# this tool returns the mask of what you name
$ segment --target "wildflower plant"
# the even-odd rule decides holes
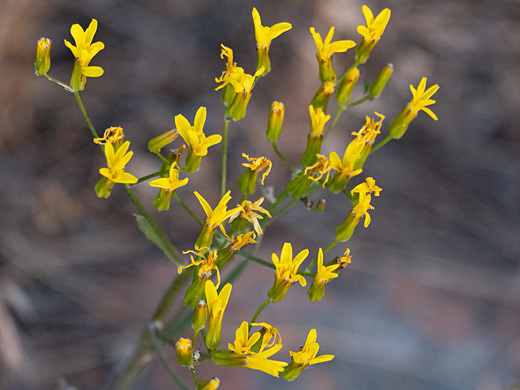
[[[361,74],[358,68],[368,61],[372,50],[381,39],[390,18],[390,10],[385,9],[375,16],[365,4],[362,9],[366,24],[359,25],[360,42],[346,39],[332,40],[335,27],[330,27],[324,40],[313,26],[310,31],[316,45],[318,66],[315,76],[322,84],[315,93],[309,92],[310,126],[299,136],[308,142],[297,162],[290,162],[277,147],[277,141],[282,136],[285,108],[283,103],[276,101],[266,109],[266,131],[266,137],[280,160],[273,162],[265,157],[249,157],[249,150],[238,151],[248,161],[232,168],[243,171],[235,187],[227,181],[228,133],[231,122],[244,119],[254,86],[272,71],[269,50],[273,39],[290,32],[292,24],[285,22],[264,26],[258,10],[252,9],[252,26],[256,39],[256,69],[246,71],[235,62],[232,48],[221,45],[221,59],[226,58],[225,70],[215,79],[223,104],[224,119],[222,133],[207,135],[204,128],[207,112],[205,107],[198,108],[193,124],[180,113],[171,113],[176,128],[151,138],[147,149],[157,157],[157,171],[139,178],[126,171],[133,154],[120,126],[109,126],[101,137],[90,120],[80,95],[88,77],[101,77],[104,69],[90,63],[105,46],[102,42],[94,42],[94,36],[98,31],[98,23],[94,18],[86,30],[76,24],[70,28],[75,45],[65,40],[74,57],[71,80],[68,84],[49,76],[51,40],[42,37],[36,44],[35,75],[46,77],[74,94],[93,139],[103,153],[107,166],[99,169],[101,178],[94,188],[98,198],[108,198],[114,190],[123,190],[136,208],[138,226],[149,239],[155,243],[176,266],[178,273],[161,299],[135,351],[114,388],[127,389],[154,352],[177,383],[182,383],[173,362],[164,357],[164,348],[175,348],[179,366],[191,371],[195,387],[183,383],[182,388],[217,389],[220,383],[219,378],[198,378],[195,366],[212,362],[217,365],[249,368],[291,381],[296,379],[308,366],[333,360],[333,354],[318,355],[317,329],[309,329],[304,345],[297,351],[283,352],[282,336],[275,326],[280,319],[272,316],[266,308],[271,304],[282,302],[291,289],[306,288],[311,303],[326,299],[326,286],[341,279],[339,274],[351,261],[350,249],[343,244],[351,239],[361,220],[366,229],[371,222],[372,202],[382,191],[373,177],[367,177],[351,187],[351,179],[362,175],[365,161],[390,140],[401,138],[421,110],[437,121],[430,107],[436,101],[431,99],[438,89],[438,84],[427,88],[425,76],[416,87],[410,86],[412,98],[386,128],[385,116],[381,114],[367,115],[366,122],[355,129],[347,129],[351,136],[336,144],[328,156],[320,151],[343,112],[349,108],[380,97],[394,70],[392,65],[385,65],[373,83],[367,83],[363,97],[355,101],[350,100]],[[293,250],[293,244],[285,241],[281,248],[272,248],[270,261],[255,256],[264,236],[269,235],[269,225],[295,207],[303,207],[326,214],[324,197],[314,204],[310,197],[321,188],[332,195],[345,199],[345,220],[323,236],[328,237],[328,246]],[[274,269],[274,280],[265,280],[264,302],[236,328],[235,339],[221,343],[223,322],[228,302],[233,299],[231,282],[238,277],[247,265]],[[133,191],[134,185],[148,185],[160,190],[153,205],[158,211],[176,213],[170,202],[176,201],[201,227],[200,233],[182,254]],[[222,151],[220,199],[214,207],[194,187],[189,177],[197,173],[204,157],[219,147]],[[274,197],[258,196],[258,187],[265,189],[265,181],[271,169],[287,171],[287,182],[276,191]],[[339,56],[355,46],[354,62],[341,73],[334,69],[332,54]],[[189,188],[189,197],[197,199],[203,210],[191,210],[175,190],[180,187]],[[166,315],[180,298],[185,305],[171,320]],[[330,96],[334,94],[337,105],[335,115],[328,114]],[[226,267],[232,268],[231,276],[221,281],[221,270]],[[338,245],[344,256],[331,257],[331,250]],[[378,141],[380,133],[388,133],[383,140]],[[307,329],[299,335],[303,341]],[[274,69],[278,59],[273,58]]]

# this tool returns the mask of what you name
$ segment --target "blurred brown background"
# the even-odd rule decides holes
[[[139,231],[131,214],[136,211],[117,187],[108,200],[96,199],[94,188],[103,159],[93,144],[73,95],[33,73],[34,47],[40,35],[53,39],[51,75],[68,82],[74,59],[62,42],[75,22],[87,27],[92,17],[100,21],[96,38],[107,46],[91,63],[105,68],[105,76],[89,80],[81,96],[99,133],[109,126],[122,126],[136,153],[128,169],[139,177],[158,169],[159,163],[146,149],[148,139],[174,127],[173,117],[182,112],[191,122],[199,105],[208,107],[207,133],[220,132],[223,109],[213,80],[225,67],[219,56],[221,42],[233,48],[239,65],[253,73],[255,48],[251,9],[257,6],[265,26],[284,21],[293,23],[293,30],[276,39],[271,47],[272,73],[256,85],[246,118],[230,127],[230,188],[242,171],[240,152],[271,157],[275,168],[265,182],[277,191],[290,174],[272,152],[264,136],[268,107],[274,99],[286,103],[286,124],[278,147],[294,162],[304,149],[308,126],[308,104],[319,85],[311,25],[324,36],[331,25],[336,26],[335,39],[360,39],[355,26],[364,23],[359,0],[303,1],[116,0],[71,1],[0,0],[0,389],[67,389],[108,389],[130,353],[156,302],[177,270]],[[286,346],[278,358],[288,360],[288,350],[301,347],[310,328],[317,327],[321,352],[336,354],[335,361],[306,370],[296,382],[290,384],[250,370],[201,366],[201,378],[219,376],[226,389],[369,389],[486,390],[505,389],[520,381],[520,282],[519,261],[520,131],[517,118],[520,105],[520,2],[513,0],[397,0],[387,2],[376,0],[366,3],[376,13],[388,6],[393,11],[389,26],[362,73],[363,80],[371,81],[387,61],[395,64],[395,73],[382,97],[345,113],[322,150],[342,152],[352,131],[357,131],[374,111],[387,115],[387,124],[411,98],[409,84],[417,85],[423,75],[440,86],[433,109],[440,119],[436,123],[422,112],[401,141],[388,144],[367,162],[364,174],[374,177],[384,191],[376,200],[369,229],[358,228],[349,244],[354,261],[328,289],[323,302],[310,304],[303,288],[294,287],[282,303],[269,306],[259,319],[279,326]],[[312,253],[332,242],[334,229],[350,209],[343,197],[322,193],[329,202],[322,216],[299,207],[268,229],[260,255],[267,260],[289,240],[298,251],[308,247]],[[226,344],[242,320],[250,318],[272,285],[272,271],[252,264],[240,282],[236,282],[224,323]],[[213,148],[198,174],[179,193],[201,217],[202,210],[191,193],[196,188],[214,205],[218,199],[220,149]],[[176,203],[172,210],[156,216],[180,250],[191,249],[199,229]],[[160,364],[154,360],[143,372],[134,388],[151,390],[177,388]],[[150,210],[155,191],[141,184],[136,190]],[[337,72],[352,62],[352,53],[334,56]]]

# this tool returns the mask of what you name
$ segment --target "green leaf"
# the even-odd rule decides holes
[[[140,229],[149,240],[153,242],[156,246],[160,248],[169,259],[176,262],[176,259],[174,259],[168,247],[164,244],[163,240],[159,236],[150,224],[146,218],[141,215],[135,215],[138,225]]]

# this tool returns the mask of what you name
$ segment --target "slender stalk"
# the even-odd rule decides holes
[[[276,268],[273,263],[260,259],[248,253],[240,253],[240,257],[241,256],[246,259],[267,267],[274,269]]]
[[[154,153],[163,161],[163,162],[169,166],[172,162],[165,158],[161,153],[157,151],[157,152]]]
[[[185,211],[200,225],[204,224],[203,223],[203,222],[184,202],[177,194],[177,193],[174,192],[173,196]]]
[[[346,105],[340,105],[338,109],[333,120],[329,125],[324,135],[324,139],[328,136],[329,132],[334,128],[342,113],[346,108]]]
[[[49,80],[59,85],[69,92],[76,92],[76,90],[68,84],[65,83],[60,81],[57,79],[47,74],[43,75]]]
[[[228,136],[228,131],[229,127],[230,119],[226,118],[224,120],[223,134],[222,147],[222,161],[221,184],[221,197],[225,196],[226,191],[227,171],[227,158]]]
[[[384,145],[393,139],[394,138],[390,135],[386,135],[388,136],[385,138],[377,144],[377,145],[372,148],[369,154],[371,154]]]
[[[196,376],[194,367],[192,366],[189,367],[189,368],[192,375],[192,377],[196,386],[200,385],[199,384],[199,382]]]
[[[153,357],[153,335],[149,328],[145,328],[141,336],[137,347],[132,357],[113,388],[117,390],[128,390],[142,369]],[[161,299],[151,319],[151,323],[158,322],[162,322],[168,313],[170,308],[184,285],[191,277],[191,273],[183,273],[175,278]]]
[[[161,175],[161,171],[159,171],[147,175],[140,178],[138,180],[135,184],[132,184],[132,186],[134,185],[148,180],[159,176]]]
[[[190,388],[177,374],[169,364],[167,360],[162,352],[162,346],[160,341],[157,337],[156,333],[156,329],[151,329],[150,332],[152,336],[152,340],[155,351],[161,363],[166,370],[172,378],[182,389],[186,390],[190,390]],[[195,384],[197,384],[196,378],[194,377]]]
[[[74,94],[76,98],[79,107],[84,117],[86,123],[94,139],[95,138],[99,138],[99,136],[92,123],[89,118],[79,93],[77,90],[74,90]]]
[[[281,153],[278,148],[276,143],[274,142],[272,142],[273,149],[282,162],[288,166],[293,171],[297,169],[297,167],[288,161]]]
[[[372,100],[372,96],[371,95],[367,95],[362,98],[358,100],[351,103],[347,103],[345,106],[347,107],[345,108],[350,108],[358,105],[363,103],[368,100]]]
[[[160,240],[165,251],[172,261],[177,265],[182,265],[183,263],[181,255],[177,249],[173,245],[166,235],[151,216],[141,203],[132,190],[127,184],[122,184],[122,186],[127,195],[140,213],[147,221],[150,226],[153,230],[159,240]]]
[[[250,322],[250,324],[255,322],[257,318],[259,315],[268,304],[271,303],[270,299],[265,300],[255,313],[253,317]],[[250,325],[249,325],[250,327],[252,326]]]

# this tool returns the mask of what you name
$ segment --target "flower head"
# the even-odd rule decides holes
[[[388,8],[386,8],[374,18],[373,14],[369,7],[363,4],[362,10],[368,26],[361,25],[357,27],[357,32],[363,36],[363,40],[357,48],[355,56],[357,64],[362,64],[367,61],[373,48],[380,39],[388,23],[391,12]]]
[[[370,204],[371,200],[371,195],[361,192],[359,195],[359,203],[354,207],[352,212],[354,217],[358,220],[365,216],[364,226],[365,228],[369,226],[371,219],[370,215],[368,214],[368,210],[375,208]]]
[[[260,16],[256,8],[253,8],[252,13],[255,31],[255,35],[257,43],[257,70],[264,66],[264,74],[268,74],[271,68],[268,52],[272,40],[292,28],[292,24],[284,22],[273,25],[272,27],[262,26]]]
[[[425,111],[433,120],[438,120],[437,116],[426,106],[433,105],[436,101],[430,98],[436,93],[439,88],[440,87],[436,84],[426,89],[427,78],[423,76],[416,90],[411,84],[410,89],[413,96],[412,100],[407,104],[398,116],[391,121],[390,126],[390,135],[395,139],[400,139],[406,131],[409,125],[417,116],[420,111]]]
[[[374,18],[373,14],[369,7],[363,4],[362,11],[364,16],[366,20],[367,26],[360,25],[357,28],[358,33],[363,36],[364,40],[368,42],[377,42],[382,36],[390,18],[391,12],[387,7],[382,11]]]
[[[292,244],[285,242],[280,257],[280,259],[274,252],[272,255],[272,261],[276,268],[274,285],[268,292],[268,296],[271,302],[278,302],[283,298],[289,289],[294,283],[299,282],[302,286],[306,286],[306,281],[304,277],[298,274],[298,268],[308,255],[309,251],[308,248],[298,253],[293,260],[292,251]]]
[[[335,152],[330,152],[329,158],[332,168],[337,171],[329,184],[329,189],[335,193],[343,190],[347,184],[351,177],[358,175],[362,172],[362,169],[356,169],[355,165],[362,153],[365,143],[358,140],[359,139],[353,139],[347,147],[341,160]]]
[[[237,211],[238,207],[227,211],[227,203],[231,200],[230,191],[227,192],[222,198],[216,207],[212,209],[209,204],[196,190],[194,193],[206,213],[206,218],[203,225],[203,229],[197,240],[196,245],[200,248],[209,248],[211,245],[213,234],[217,227],[219,227],[224,235],[226,234],[222,223]]]
[[[317,57],[319,65],[320,75],[320,79],[322,82],[329,81],[336,81],[336,76],[332,64],[332,59],[333,53],[338,53],[345,52],[356,45],[354,41],[346,40],[331,42],[335,27],[331,27],[324,41],[322,39],[320,34],[315,32],[315,28],[311,26],[310,30],[315,42],[317,50]]]
[[[177,354],[177,359],[180,364],[184,366],[189,366],[193,364],[193,343],[191,339],[185,338],[180,338],[175,345],[175,347]]]
[[[233,235],[230,240],[230,244],[232,249],[235,253],[239,250],[244,246],[250,243],[257,243],[257,241],[255,241],[256,236],[254,231],[250,231],[250,232],[244,234],[240,234],[235,238]]]
[[[311,104],[309,107],[309,111],[311,119],[311,135],[314,137],[321,137],[325,125],[329,120],[331,116],[325,114],[321,108],[316,109]]]
[[[361,128],[359,132],[352,132],[352,135],[355,135],[358,140],[367,144],[373,145],[376,137],[380,132],[383,120],[385,119],[385,116],[375,112],[375,113],[380,119],[377,123],[374,118],[370,118],[369,116],[366,116],[366,121],[365,125]]]
[[[347,264],[349,264],[351,263],[351,259],[350,250],[351,249],[347,248],[346,249],[343,256],[340,257],[336,260],[339,266],[339,268],[345,268]]]
[[[89,26],[85,31],[79,24],[74,24],[71,28],[70,32],[74,39],[76,46],[72,45],[69,41],[64,40],[65,45],[70,49],[76,59],[75,67],[71,81],[71,85],[78,90],[82,90],[86,81],[86,77],[100,77],[104,72],[102,68],[98,66],[89,66],[90,62],[95,55],[104,48],[104,42],[98,42],[92,43],[98,24],[96,19],[93,18]]]
[[[254,229],[257,235],[263,234],[259,221],[264,217],[257,213],[258,212],[265,214],[269,218],[271,218],[270,212],[260,206],[264,200],[263,196],[254,203],[248,200],[244,200],[236,209],[238,210],[229,218],[230,223],[231,222],[238,217],[239,217],[253,224]]]
[[[300,374],[303,369],[311,365],[332,360],[335,356],[330,354],[316,356],[319,350],[319,345],[316,341],[317,337],[317,333],[315,329],[311,329],[308,335],[304,346],[297,352],[290,351],[291,359],[292,359],[291,363],[284,371],[281,376],[285,379],[292,381]]]
[[[379,196],[382,189],[379,187],[375,185],[375,180],[371,177],[367,177],[365,182],[362,183],[353,188],[351,192],[351,195],[363,193],[366,194],[374,193],[375,196]]]
[[[172,192],[176,190],[176,189],[185,185],[188,183],[189,179],[187,178],[179,180],[179,172],[177,168],[175,163],[171,163],[169,170],[169,177],[156,179],[150,182],[149,181],[149,185],[153,187],[163,188],[168,192]]]
[[[217,288],[210,279],[205,282],[205,291],[209,314],[208,323],[208,327],[206,337],[206,345],[210,348],[215,348],[220,344],[221,332],[221,328],[223,316],[228,303],[232,287],[230,283],[226,284],[218,294],[217,292]]]
[[[308,178],[314,181],[319,181],[325,174],[326,176],[322,186],[324,187],[329,179],[330,171],[333,168],[329,160],[326,156],[317,153],[318,160],[313,166],[306,167],[304,173],[308,175]]]
[[[338,263],[327,266],[323,266],[323,252],[320,247],[317,260],[317,270],[312,285],[309,287],[308,294],[312,302],[318,301],[324,296],[325,290],[325,285],[332,279],[338,277],[337,272],[333,272],[339,267]]]
[[[428,108],[426,106],[432,105],[437,101],[430,99],[437,91],[440,87],[436,84],[432,86],[426,90],[426,86],[427,78],[423,76],[416,90],[411,84],[410,89],[413,96],[412,100],[408,105],[410,109],[416,113],[422,110],[428,114],[433,120],[438,120],[437,116]]]
[[[219,269],[216,264],[217,258],[217,250],[209,251],[205,254],[193,250],[183,251],[183,254],[192,253],[196,255],[200,260],[195,261],[192,255],[191,257],[191,263],[185,266],[180,266],[177,271],[180,275],[183,270],[192,266],[200,266],[198,272],[199,278],[205,279],[209,279],[213,270],[215,270],[217,274],[217,283],[216,287],[218,288],[220,284],[220,274]]]
[[[124,171],[125,166],[129,161],[133,155],[133,152],[127,152],[130,145],[130,141],[125,141],[115,153],[112,143],[105,144],[105,154],[108,168],[102,168],[99,170],[100,174],[116,183],[126,183],[131,184],[136,183],[138,179],[134,176]]]
[[[105,130],[103,137],[93,139],[94,143],[104,145],[107,143],[114,143],[122,141],[124,138],[124,133],[122,128],[120,127],[110,127]]]
[[[203,129],[206,119],[206,107],[199,107],[195,116],[194,124],[193,127],[184,116],[180,114],[175,117],[175,124],[179,133],[193,153],[198,156],[206,156],[208,152],[208,148],[221,142],[222,139],[221,135],[212,135],[208,137],[205,136]]]
[[[253,194],[255,190],[258,173],[265,169],[265,170],[262,176],[261,184],[264,185],[265,177],[270,173],[272,166],[272,162],[265,157],[251,158],[246,154],[242,152],[242,157],[246,158],[250,162],[242,163],[243,166],[250,169],[245,170],[238,180],[238,185],[240,190],[244,193],[248,195]]]

